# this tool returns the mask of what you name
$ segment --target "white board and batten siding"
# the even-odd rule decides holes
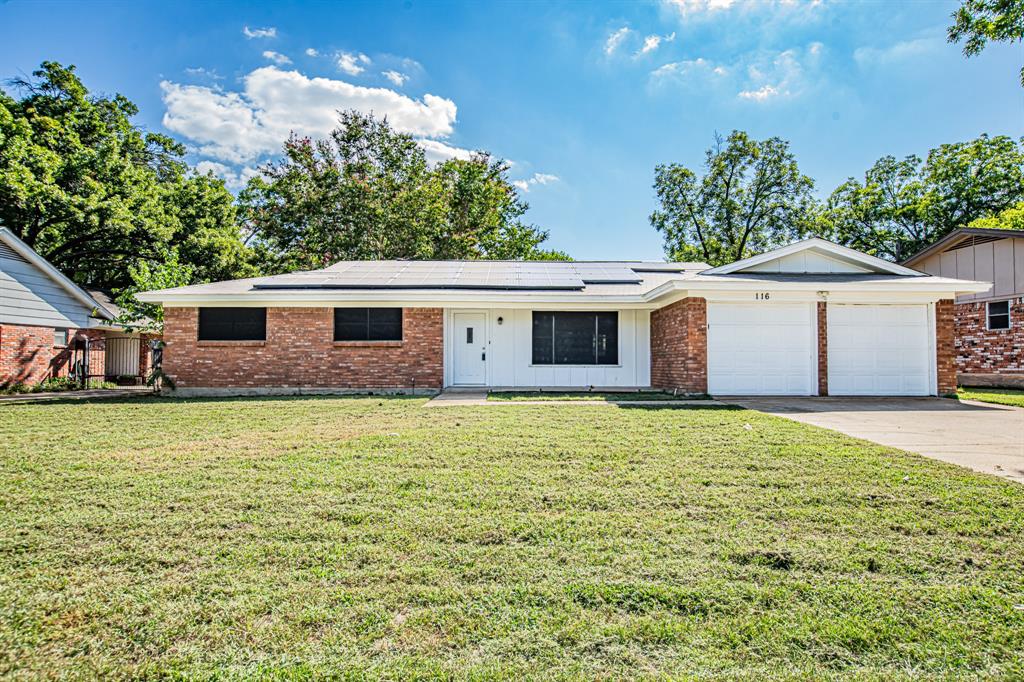
[[[650,311],[641,309],[618,309],[619,363],[613,366],[582,366],[532,365],[532,309],[481,309],[487,320],[487,340],[486,385],[492,387],[558,387],[563,388],[616,387],[630,388],[650,386]],[[455,385],[453,374],[453,313],[462,311],[445,309],[445,386]]]
[[[10,249],[4,248],[0,250],[0,323],[59,328],[83,328],[89,326],[91,310],[77,300],[45,273]]]

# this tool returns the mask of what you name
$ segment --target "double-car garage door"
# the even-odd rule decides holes
[[[708,391],[720,395],[815,395],[818,387],[817,313],[815,303],[708,303]],[[934,368],[932,361],[929,306],[925,305],[863,305],[829,304],[827,318],[828,391],[830,395],[930,395]]]

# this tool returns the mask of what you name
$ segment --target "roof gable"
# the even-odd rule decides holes
[[[1015,230],[996,228],[959,228],[904,260],[903,264],[909,266],[917,264],[933,254],[1002,239],[1024,238],[1024,230]]]
[[[4,257],[31,265],[41,272],[89,310],[95,310],[98,316],[108,320],[114,319],[111,313],[102,306],[91,296],[6,228],[0,227],[0,244],[4,247],[2,252]]]
[[[752,257],[708,270],[701,274],[770,273],[805,274],[886,274],[908,276],[924,276],[909,268],[818,238],[811,238]]]

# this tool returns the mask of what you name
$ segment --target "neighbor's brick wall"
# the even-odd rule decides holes
[[[651,312],[650,324],[651,362],[651,379],[652,387],[668,390],[677,390],[692,394],[702,394],[707,392],[707,304],[704,298],[690,297]]]
[[[0,386],[19,383],[34,384],[54,376],[68,376],[72,355],[70,347],[54,346],[54,328],[5,324],[0,326]],[[90,338],[90,376],[103,377],[105,362],[105,333],[101,330],[78,330],[73,328],[68,330],[69,344],[76,336]]]
[[[828,396],[828,354],[827,341],[828,337],[827,322],[827,302],[817,302],[817,332],[818,354],[818,395],[823,396]]]
[[[443,380],[443,316],[441,308],[405,308],[403,312],[403,342],[333,342],[333,312],[331,308],[267,308],[267,337],[265,342],[197,342],[198,308],[167,307],[165,311],[163,368],[179,388],[268,388],[291,387],[369,389],[374,388],[441,388]]]
[[[960,374],[981,374],[1024,373],[1024,304],[1014,301],[1010,306],[1010,330],[987,330],[986,304],[969,302],[955,305],[956,365]]]
[[[954,315],[954,302],[950,299],[943,299],[935,303],[936,343],[937,391],[939,396],[955,393],[957,385],[956,352],[954,337],[955,332]]]

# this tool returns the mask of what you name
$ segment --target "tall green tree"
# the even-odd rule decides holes
[[[183,160],[184,147],[167,136],[145,132],[131,122],[138,108],[123,96],[103,97],[90,94],[72,67],[46,61],[30,78],[12,81],[11,94],[0,91],[0,222],[76,282],[116,291],[132,284],[131,268],[143,261],[157,262],[173,246],[179,246],[197,280],[223,279],[253,272],[240,233],[231,196],[221,181],[193,174]]]
[[[926,159],[913,155],[900,159],[889,156],[879,159],[865,174],[863,179],[850,178],[831,194],[820,217],[819,230],[838,242],[884,258],[900,261],[957,228],[966,226],[977,219],[995,215],[1024,199],[1024,139],[1019,142],[1005,136],[990,137],[984,135],[972,141],[942,145],[930,151]]]
[[[1024,0],[963,0],[962,5],[951,15],[955,22],[948,30],[947,35],[950,42],[963,42],[963,54],[968,57],[977,55],[986,47],[989,41],[997,42],[1020,43],[1024,38]],[[1024,87],[1024,66],[1020,72],[1020,83]]]
[[[252,179],[238,199],[253,242],[268,255],[267,269],[278,271],[321,268],[339,260],[399,259],[541,258],[552,255],[539,248],[548,233],[521,221],[528,207],[507,177],[508,165],[481,152],[468,160],[450,160],[432,168],[413,136],[395,131],[386,120],[353,111],[339,112],[339,125],[325,140],[291,137],[284,146],[282,160],[263,166],[261,176]]]
[[[733,131],[726,140],[716,136],[715,144],[706,151],[703,176],[679,163],[656,166],[654,189],[661,206],[650,217],[651,224],[664,235],[664,250],[670,259],[680,261],[694,260],[720,265],[768,250],[804,235],[807,228],[807,217],[812,205],[813,180],[801,173],[787,143],[779,138],[758,141],[741,131]]]

